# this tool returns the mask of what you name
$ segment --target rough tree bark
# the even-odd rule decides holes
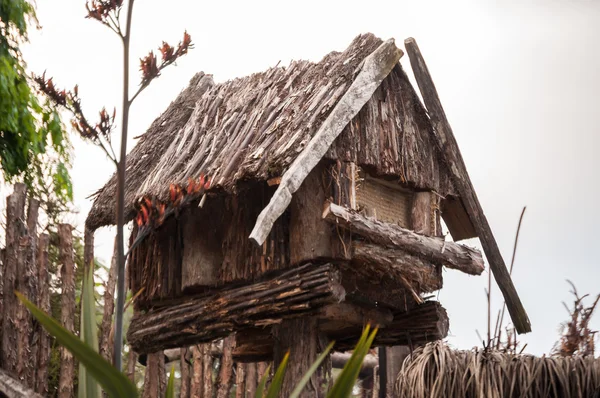
[[[102,321],[100,327],[99,339],[100,351],[101,354],[107,361],[112,363],[113,357],[113,343],[111,339],[112,321],[115,303],[114,300],[117,272],[117,243],[115,238],[113,254],[103,297],[104,301],[104,305]]]
[[[0,363],[3,369],[12,377],[16,376],[18,356],[17,351],[18,325],[18,311],[19,305],[18,300],[14,293],[17,288],[18,274],[18,257],[20,238],[26,234],[26,227],[23,222],[24,218],[24,210],[26,194],[26,187],[22,184],[15,184],[13,193],[7,198],[6,217],[6,239],[5,246],[6,250],[4,258],[4,273],[2,327],[0,330],[2,334],[2,344],[0,356]]]
[[[214,389],[213,382],[213,358],[210,354],[210,343],[206,344],[203,344],[201,350],[203,365],[203,383],[204,395],[202,395],[202,398],[212,398]]]
[[[217,398],[228,398],[232,384],[233,362],[232,353],[235,343],[235,335],[231,335],[223,339],[223,353],[221,358],[219,375],[218,380]]]
[[[189,363],[191,351],[188,347],[180,349],[180,370],[181,374],[180,383],[180,398],[190,398],[191,372]]]
[[[318,324],[316,317],[307,317],[285,320],[273,329],[275,342],[274,351],[274,367],[276,370],[286,354],[289,350],[290,355],[280,395],[287,398],[315,360],[318,354],[317,344],[319,339]],[[316,372],[311,378],[311,380],[300,395],[301,398],[312,398],[319,395],[318,380]]]
[[[61,266],[61,286],[62,290],[61,303],[61,324],[70,332],[74,333],[73,314],[75,311],[75,280],[73,251],[72,228],[69,224],[59,224],[58,228],[59,246],[59,259]],[[73,398],[74,366],[74,359],[71,353],[65,348],[61,346],[60,351],[61,363],[59,379],[59,389],[58,394],[59,398]]]
[[[48,334],[38,322],[34,331],[35,335],[33,339],[39,342],[38,353],[35,391],[45,397],[48,393],[48,370],[51,352],[51,338]],[[39,236],[38,243],[37,269],[38,271],[38,289],[39,293],[37,303],[38,307],[46,313],[50,313],[50,304],[49,275],[48,271],[49,261],[48,255],[49,237],[46,233]]]
[[[204,371],[203,345],[194,345],[191,349],[193,360],[192,376],[190,386],[190,394],[191,398],[202,398],[204,391],[203,384],[204,386],[203,369]]]
[[[144,382],[142,394],[142,398],[162,398],[162,395],[160,395],[160,383],[161,385],[160,376],[160,361],[164,356],[162,352],[157,352],[148,355],[147,360],[145,372]]]
[[[24,252],[24,257],[20,260],[24,265],[24,267],[19,267],[19,285],[18,289],[31,301],[35,303],[39,298],[38,282],[37,249],[37,227],[40,201],[31,198],[28,200],[27,221],[27,230],[28,236],[21,238],[25,244],[20,250],[20,257],[22,248]],[[35,388],[36,382],[36,374],[39,344],[39,340],[34,340],[35,335],[34,326],[34,319],[32,315],[24,306],[20,305],[20,310],[22,322],[22,333],[20,339],[19,355],[24,377],[22,380],[27,387]]]
[[[17,350],[16,379],[21,381],[26,387],[33,387],[34,371],[34,359],[31,355],[32,344],[31,339],[33,332],[33,318],[27,309],[19,303],[18,305],[16,322],[18,334],[17,335]],[[31,301],[35,302],[37,298],[37,270],[35,266],[32,250],[32,238],[28,235],[20,237],[17,257],[17,281],[16,290],[21,292]]]
[[[159,388],[159,397],[164,397],[166,393],[167,379],[167,377],[165,359],[164,353],[161,351],[159,354],[158,366]]]
[[[246,397],[250,398],[254,398],[256,393],[256,389],[258,384],[257,373],[257,363],[247,363],[245,368],[246,372],[245,377],[245,385]]]
[[[127,376],[131,382],[135,384],[135,372],[137,360],[137,354],[130,347],[128,355],[127,372]]]
[[[240,363],[238,363],[236,367],[236,391],[235,398],[245,398],[245,382],[246,364]]]
[[[262,379],[267,373],[267,368],[268,370],[270,362],[268,362],[262,361],[264,362],[259,362],[256,364],[257,370],[257,382],[259,383]],[[268,373],[267,378],[271,377]]]

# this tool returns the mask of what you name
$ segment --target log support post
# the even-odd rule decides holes
[[[274,328],[274,370],[278,367],[287,352],[289,352],[289,359],[282,388],[280,395],[284,397],[289,396],[295,387],[316,359],[318,355],[319,334],[318,327],[318,323],[316,317],[307,317],[285,320],[279,325]],[[320,393],[317,374],[315,373],[311,378],[311,380],[300,395],[301,398],[309,398],[316,397]]]
[[[61,309],[61,322],[64,328],[72,333],[74,332],[73,315],[75,308],[75,282],[73,249],[72,226],[67,224],[60,224],[58,227],[59,245],[59,257],[61,265],[62,290]],[[74,379],[74,359],[71,353],[65,347],[60,347],[61,359],[61,366],[59,380],[59,389],[58,394],[59,398],[72,398],[74,387],[73,383]]]

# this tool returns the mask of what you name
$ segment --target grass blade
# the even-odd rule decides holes
[[[288,361],[289,361],[289,350],[285,355],[276,372],[274,376],[271,384],[266,394],[266,398],[278,398],[283,382]]]
[[[256,393],[255,394],[255,398],[263,398],[264,394],[264,390],[267,382],[268,376],[270,372],[270,365],[269,365],[266,370],[260,382],[257,387]]]
[[[330,392],[328,393],[327,398],[345,398],[350,397],[355,383],[361,369],[364,358],[368,352],[377,332],[377,327],[369,334],[370,326],[367,324],[355,348],[351,357],[342,370]]]
[[[171,368],[171,369],[167,385],[165,398],[175,398],[174,385],[174,375],[175,371],[174,364]]]
[[[98,353],[89,347],[76,336],[69,332],[54,319],[46,314],[23,296],[21,293],[15,292],[20,301],[24,304],[45,329],[51,335],[85,366],[87,371],[98,381],[106,393],[111,397],[117,398],[126,397],[137,397],[138,395],[136,388],[127,377],[102,358]]]
[[[82,315],[81,318],[80,336],[87,346],[97,352],[98,343],[97,326],[94,320],[96,308],[95,309],[93,274],[88,271],[83,280],[83,290],[81,300]],[[81,361],[79,367],[79,376],[78,396],[81,398],[100,398],[100,388],[97,381],[94,378],[86,369]]]
[[[292,392],[289,398],[297,398],[300,394],[320,365],[330,352],[332,349],[335,343],[333,340],[328,346],[315,361],[308,370],[307,372],[296,386]]]

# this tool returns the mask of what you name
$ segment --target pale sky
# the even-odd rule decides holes
[[[573,281],[581,293],[600,294],[600,264],[595,233],[600,222],[596,204],[600,192],[599,161],[600,135],[597,118],[600,107],[600,55],[597,48],[600,35],[600,2],[589,0],[504,1],[312,1],[293,2],[271,1],[178,1],[138,0],[134,8],[131,68],[132,88],[138,84],[138,59],[165,40],[175,45],[187,28],[196,47],[174,67],[169,68],[133,104],[129,136],[140,136],[199,70],[214,75],[217,82],[261,71],[280,62],[286,66],[292,58],[317,61],[331,50],[343,50],[359,33],[372,32],[383,39],[394,38],[401,48],[406,37],[415,37],[426,59],[481,202],[505,259],[509,263],[518,219],[522,206],[527,205],[515,267],[514,282],[532,322],[533,332],[520,338],[527,346],[526,351],[538,355],[549,352],[557,338],[559,324],[568,318],[561,302],[572,303],[566,278]],[[24,53],[30,71],[40,73],[46,70],[59,86],[71,87],[77,84],[86,110],[92,120],[102,106],[119,108],[121,100],[121,49],[117,36],[97,22],[85,19],[84,1],[69,0],[37,1],[41,31],[32,32]],[[472,277],[448,269],[439,298],[451,317],[449,342],[460,349],[480,344],[475,329],[485,336],[487,311],[484,291],[488,276]],[[76,216],[71,219],[81,230],[91,203],[85,198],[103,185],[114,170],[98,148],[75,139],[74,181]],[[96,233],[96,254],[106,262],[112,254],[112,231],[103,230]],[[493,314],[501,307],[500,293],[493,289]],[[410,75],[409,59],[405,55],[400,61]],[[600,314],[591,325],[600,330]],[[466,243],[479,246],[477,239]]]

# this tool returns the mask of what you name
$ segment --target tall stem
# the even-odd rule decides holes
[[[132,13],[134,0],[130,0],[127,13],[126,32],[123,38],[123,91],[122,122],[121,127],[122,131],[121,138],[120,160],[117,169],[117,256],[118,266],[117,289],[117,301],[115,317],[114,352],[113,362],[115,367],[120,371],[122,370],[122,360],[121,356],[123,336],[123,315],[125,295],[125,268],[124,235],[124,200],[127,142],[128,125],[130,101],[129,100],[129,51]]]

